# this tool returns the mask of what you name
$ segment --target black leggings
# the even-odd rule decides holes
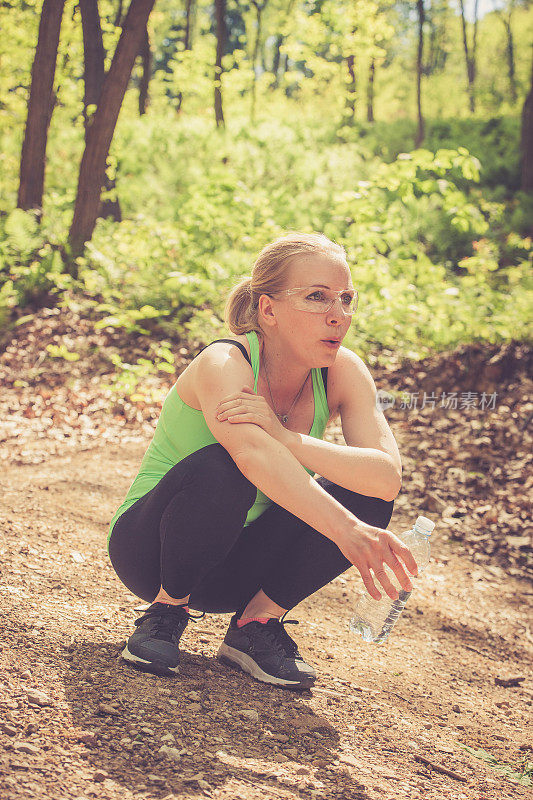
[[[190,594],[190,608],[215,613],[241,612],[249,601],[260,589],[283,609],[290,609],[352,566],[336,544],[296,516],[274,503],[248,526],[244,527],[246,516],[256,497],[256,487],[242,474],[229,454],[218,442],[201,448],[174,465],[149,492],[127,509],[116,521],[109,542],[109,554],[113,568],[124,585],[134,594],[148,602],[153,602],[161,586],[172,598],[183,598]],[[320,477],[318,483],[358,518],[377,527],[386,528],[392,516],[394,502],[353,492]]]

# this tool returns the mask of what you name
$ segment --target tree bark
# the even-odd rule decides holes
[[[517,92],[514,49],[514,40],[512,28],[512,17],[515,7],[514,0],[510,1],[506,17],[502,11],[495,9],[500,18],[505,29],[506,37],[506,51],[509,83],[512,103],[517,102]]]
[[[120,27],[122,22],[123,6],[123,0],[119,0],[117,8],[116,15],[114,21],[114,27]]]
[[[256,91],[256,69],[261,41],[262,13],[266,5],[266,0],[261,4],[255,0],[251,0],[256,10],[257,27],[253,53],[252,56],[252,76],[251,99],[251,123],[255,123]]]
[[[423,68],[423,52],[424,34],[423,30],[425,18],[424,0],[417,0],[418,22],[418,37],[417,60],[417,109],[418,125],[415,143],[415,148],[420,147],[424,139],[425,133],[425,124],[422,109],[421,83]]]
[[[472,49],[469,48],[467,37],[466,22],[464,8],[464,0],[460,0],[460,5],[462,25],[463,41],[467,74],[467,85],[469,100],[469,106],[471,113],[475,113],[476,100],[475,95],[476,66],[477,36],[478,12],[478,0],[475,0],[474,7],[474,15]]]
[[[375,60],[376,59],[372,58],[369,67],[369,72],[367,88],[367,122],[374,122],[374,90],[375,68]]]
[[[92,236],[99,209],[101,189],[105,178],[106,161],[120,110],[136,56],[138,55],[148,19],[156,0],[131,0],[110,69],[105,78],[95,115],[87,134],[87,142],[80,166],[77,194],[73,219],[69,234],[69,246],[71,257],[71,269],[75,269],[73,259],[82,253],[85,244]]]
[[[525,100],[522,113],[521,146],[521,185],[522,191],[529,193],[533,193],[533,58],[532,61],[531,82],[528,94]],[[533,235],[533,223],[531,226],[531,235]]]
[[[192,46],[193,16],[195,11],[194,0],[186,0],[186,22],[183,42],[184,44],[184,50],[190,50]],[[178,91],[176,98],[176,110],[178,114],[182,108],[183,98],[183,92]]]
[[[355,65],[355,57],[353,53],[346,57],[346,61],[348,76],[346,91],[344,111],[344,124],[353,125],[356,113],[356,101],[357,85]]]
[[[47,138],[53,105],[53,88],[61,23],[65,0],[44,0],[40,20],[38,38],[31,74],[31,84],[28,105],[28,110],[25,133],[21,154],[19,185],[17,205],[24,210],[37,209],[42,213]]]
[[[105,77],[105,53],[102,36],[101,23],[98,7],[98,0],[79,0],[79,4],[82,24],[84,55],[84,107],[83,111],[85,135],[85,142],[87,146],[87,137],[89,129],[94,119],[94,114],[99,101]],[[104,200],[99,207],[98,217],[110,217],[116,221],[121,221],[122,217],[118,198]],[[105,189],[116,194],[116,181],[106,174],[104,180]],[[89,113],[88,109],[94,106]]]
[[[507,36],[507,49],[508,73],[510,88],[512,102],[515,103],[517,99],[516,74],[515,72],[514,43],[513,34],[511,24],[511,15],[509,14],[508,20],[505,20],[505,24]]]
[[[276,34],[273,46],[272,71],[273,76],[274,74],[274,79],[271,86],[271,89],[278,88],[279,84],[279,80],[280,58],[281,54],[280,49],[283,42],[283,36],[280,34]]]
[[[214,104],[215,118],[217,127],[225,125],[223,111],[221,84],[222,66],[222,61],[226,40],[226,22],[225,18],[226,12],[226,0],[215,0],[216,28],[216,54],[214,76]]]
[[[140,54],[142,65],[142,74],[139,86],[139,116],[145,114],[148,106],[149,98],[148,91],[152,68],[152,53],[150,43],[148,30],[146,28],[141,47]]]

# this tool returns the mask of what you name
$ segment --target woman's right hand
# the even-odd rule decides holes
[[[418,570],[416,562],[409,548],[394,534],[390,531],[369,525],[358,519],[354,524],[350,525],[335,542],[345,557],[359,570],[364,584],[369,594],[376,600],[380,600],[382,595],[375,584],[373,578],[377,578],[387,594],[393,600],[398,599],[398,592],[388,576],[384,564],[388,565],[393,571],[401,587],[407,591],[411,591],[413,587],[406,570],[405,565],[413,577],[418,575]],[[372,577],[370,570],[374,573]]]

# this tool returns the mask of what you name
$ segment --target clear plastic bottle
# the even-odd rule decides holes
[[[354,615],[350,621],[349,627],[351,632],[360,634],[364,641],[376,643],[384,642],[403,610],[407,600],[412,592],[403,590],[399,587],[398,580],[391,568],[385,565],[385,569],[391,581],[398,590],[399,596],[398,600],[393,600],[385,593],[383,588],[378,586],[382,596],[382,600],[375,600],[366,592],[356,605]],[[435,526],[434,522],[423,516],[418,516],[413,529],[396,535],[410,550],[417,564],[419,575],[427,565],[430,557],[430,535]]]

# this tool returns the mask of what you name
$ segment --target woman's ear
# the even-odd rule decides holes
[[[258,303],[258,314],[261,315],[264,322],[269,325],[272,326],[276,324],[275,315],[273,311],[272,300],[267,294],[261,294]]]

